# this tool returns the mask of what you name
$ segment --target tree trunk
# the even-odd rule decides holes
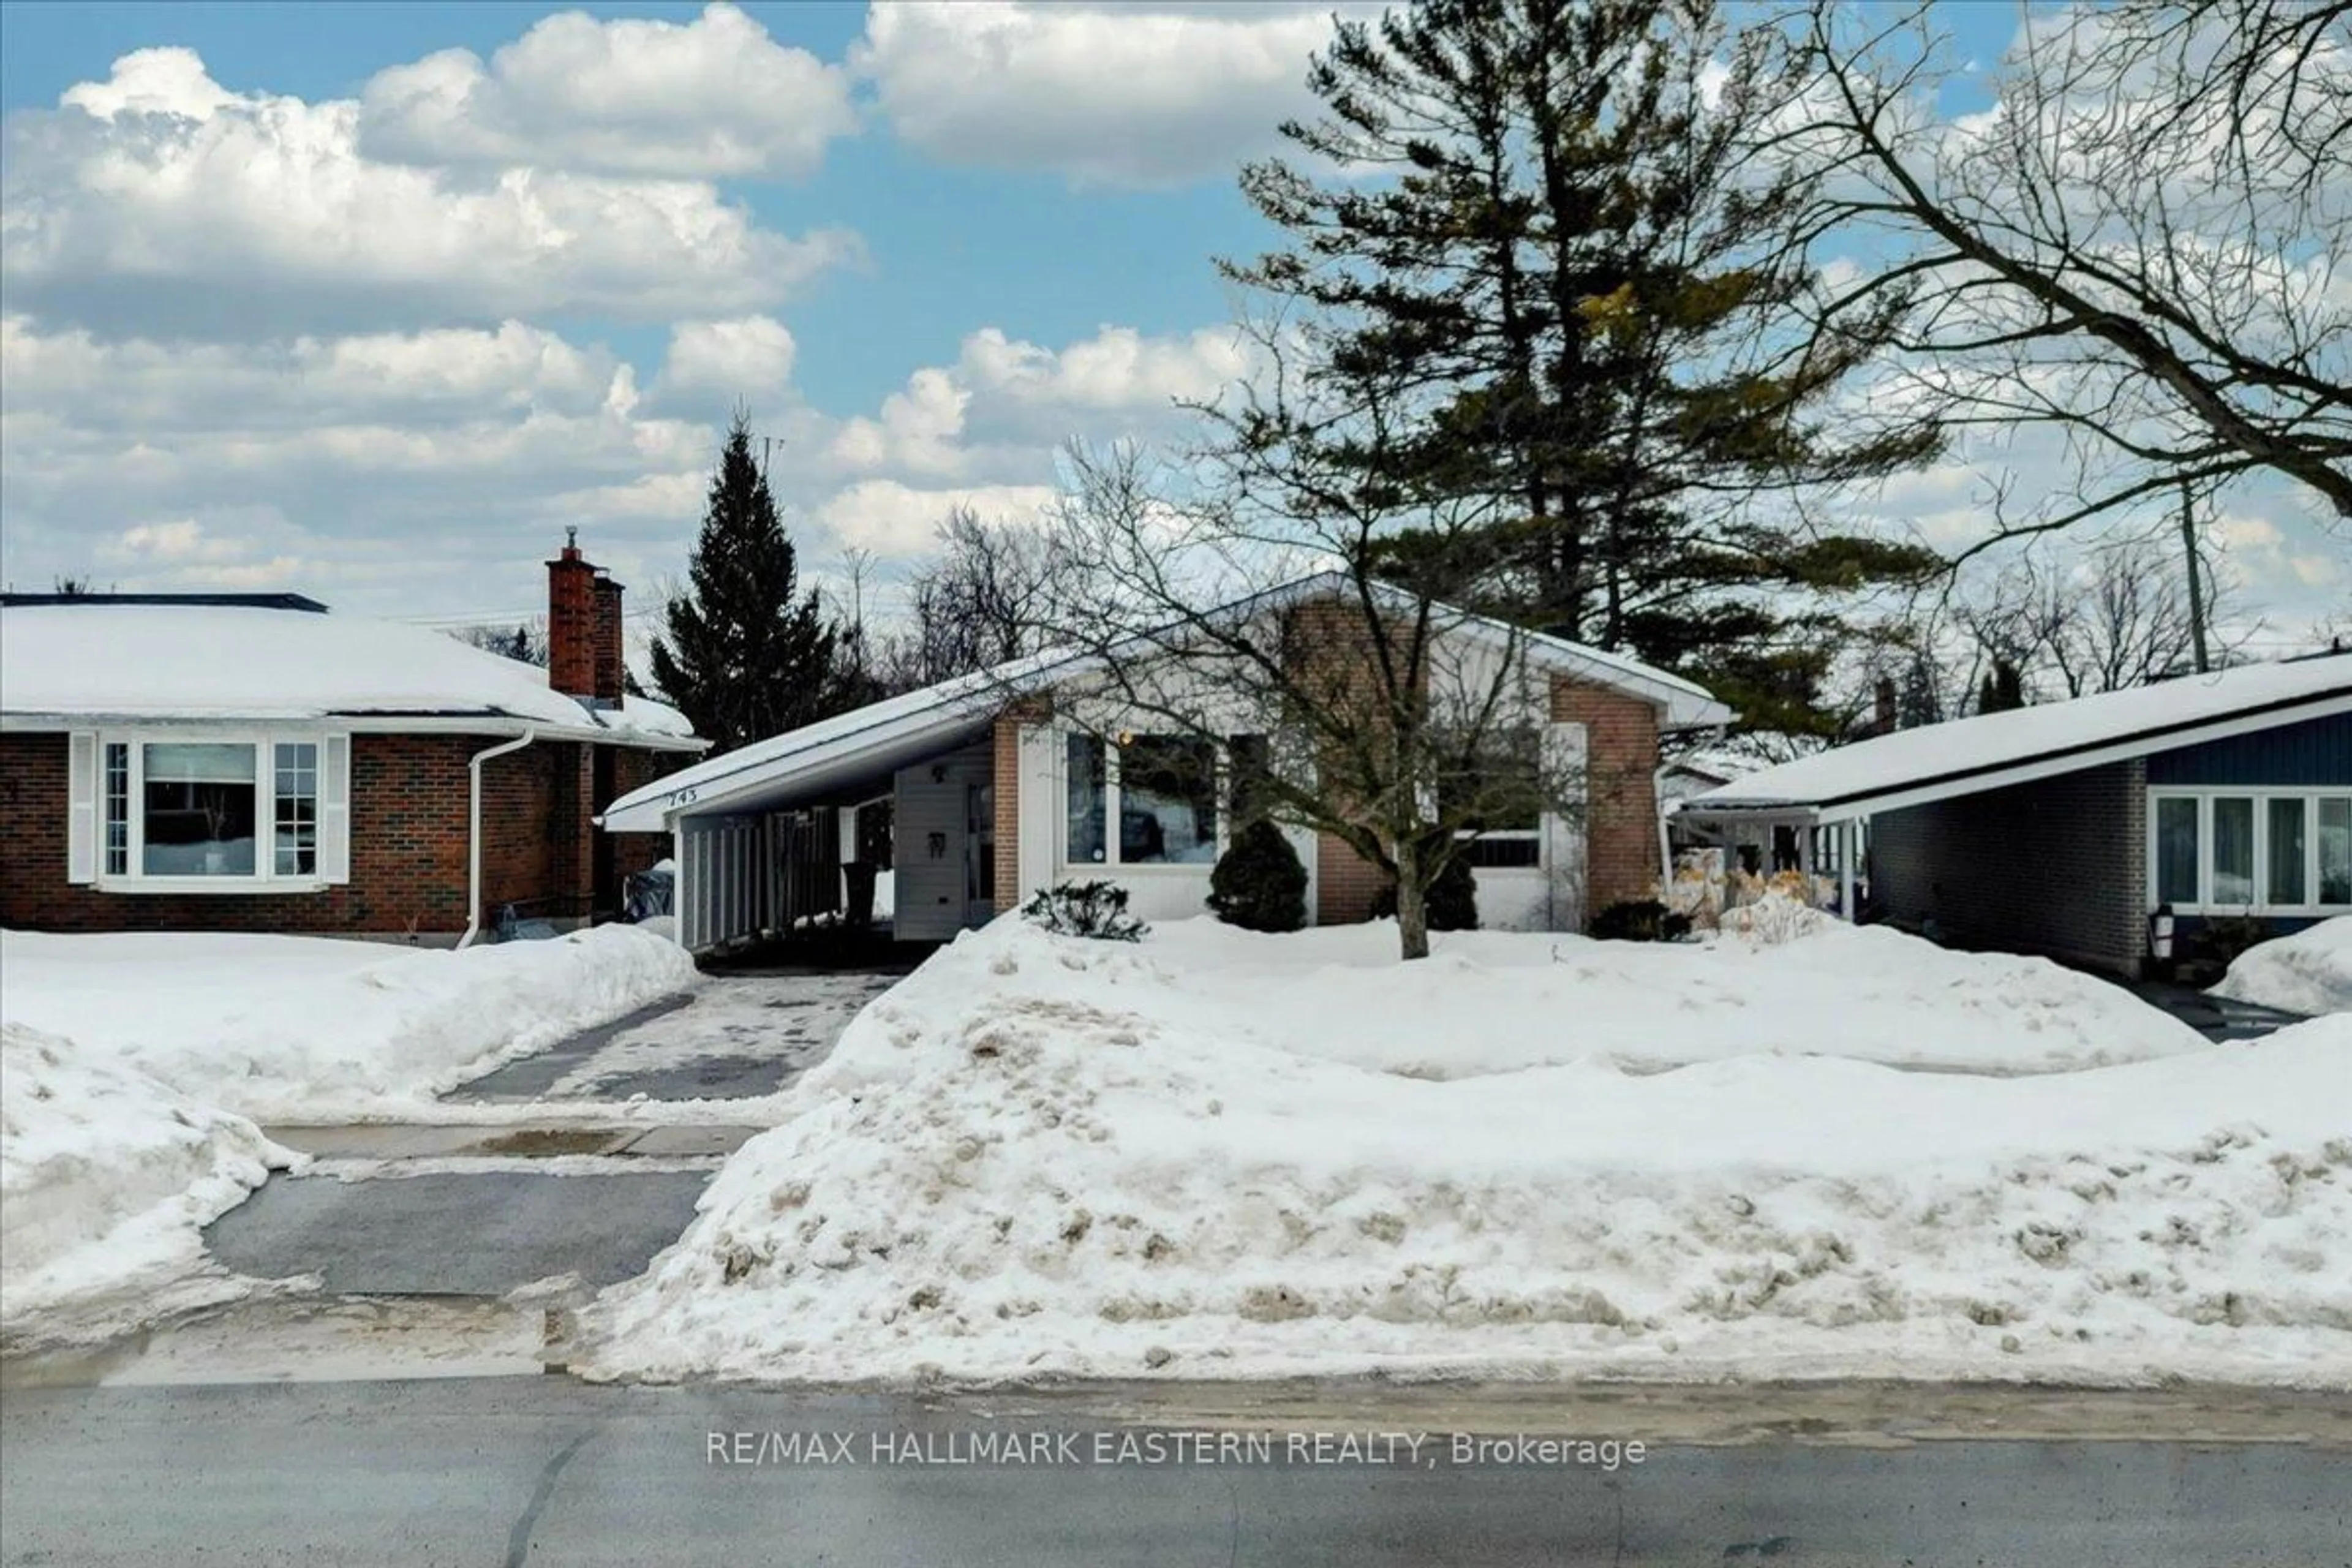
[[[1396,900],[1402,959],[1408,961],[1428,957],[1430,952],[1423,869],[1416,848],[1409,840],[1399,845],[1396,851],[1397,875]]]

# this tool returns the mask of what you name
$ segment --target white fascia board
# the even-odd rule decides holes
[[[1950,777],[1830,802],[1777,801],[1726,801],[1710,805],[1684,802],[1682,814],[1699,820],[1760,819],[1800,820],[1828,825],[2057,776],[2118,762],[2352,711],[2352,697],[2332,696],[2311,702],[2215,721],[2178,730],[2131,737],[2088,748],[1983,769]]]
[[[563,725],[515,718],[505,714],[456,715],[336,714],[310,710],[246,710],[215,713],[86,712],[68,714],[28,713],[0,714],[0,733],[30,733],[110,728],[195,729],[309,726],[342,732],[516,736],[530,730],[541,740],[594,742],[656,751],[699,753],[711,744],[701,739],[617,731],[593,725]]]

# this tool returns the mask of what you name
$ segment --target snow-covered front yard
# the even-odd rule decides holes
[[[2232,963],[2223,979],[2210,988],[2213,994],[2306,1016],[2352,1013],[2352,916],[2340,916],[2314,924],[2298,932],[2252,946]]]
[[[0,931],[0,1319],[13,1329],[61,1306],[129,1295],[193,1269],[200,1259],[199,1230],[292,1156],[267,1142],[254,1124],[399,1115],[473,1075],[687,985],[694,967],[676,945],[629,928],[602,928],[559,940],[444,952],[323,939],[214,934],[51,935]]]
[[[835,1381],[1287,1374],[1979,1377],[2129,1382],[2172,1377],[2352,1386],[2352,1017],[2305,1024],[2255,1047],[2213,1046],[2123,992],[2033,961],[1951,955],[1892,932],[1820,927],[1783,942],[1647,947],[1502,932],[1444,936],[1431,961],[1402,966],[1384,927],[1255,937],[1202,921],[1168,923],[1137,947],[1048,937],[1010,918],[960,941],[864,1012],[798,1092],[798,1111],[730,1160],[681,1243],[591,1310],[583,1367],[596,1375]]]

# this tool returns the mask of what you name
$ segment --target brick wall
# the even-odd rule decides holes
[[[1023,903],[1025,893],[1020,885],[1020,861],[1019,728],[1024,723],[1041,722],[1043,714],[1035,710],[1015,709],[997,717],[992,734],[992,804],[994,847],[992,900],[1000,914]],[[1040,803],[1041,809],[1053,810],[1052,803]]]
[[[1344,840],[1328,832],[1318,832],[1316,846],[1316,923],[1319,925],[1355,923],[1370,919],[1373,901],[1388,885],[1388,875]]]
[[[692,754],[614,747],[613,784],[609,795],[593,802],[593,814],[601,814],[612,802],[697,760]],[[659,832],[609,834],[615,879],[646,869],[671,854],[674,847],[670,835]],[[600,889],[600,897],[608,900],[614,896],[611,889]]]
[[[1587,737],[1586,910],[1592,915],[1618,901],[1655,897],[1662,872],[1654,771],[1659,766],[1657,711],[1645,700],[1613,689],[1556,676],[1550,686],[1550,719],[1555,722],[1581,722]]]
[[[1960,947],[2044,953],[2121,972],[2135,971],[2147,945],[2145,763],[2134,760],[1877,816],[1872,821],[1870,861],[1873,898],[1894,921],[1916,927],[1932,924],[1940,940]]]
[[[111,892],[66,882],[68,758],[64,733],[0,735],[0,926],[48,931],[217,930],[454,937],[467,923],[468,759],[492,741],[481,736],[353,735],[351,782],[352,877],[347,883],[308,893],[183,895]],[[589,912],[589,747],[543,742],[484,764],[484,922],[509,901],[562,919]],[[653,777],[675,764],[669,754],[622,750],[616,758],[615,780]],[[662,835],[616,835],[617,853],[648,865],[668,847]]]

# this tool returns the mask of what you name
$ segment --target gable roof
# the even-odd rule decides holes
[[[2242,732],[2352,711],[2352,653],[2284,663],[2252,666],[1888,733],[1752,774],[1684,802],[1684,815],[1722,816],[1792,814],[1832,821],[1951,797]]]
[[[663,704],[632,697],[617,709],[593,710],[549,687],[545,670],[477,648],[436,630],[344,615],[219,603],[66,602],[0,605],[0,722],[12,729],[53,729],[98,721],[240,721],[362,720],[373,729],[453,727],[516,731],[530,723],[558,738],[609,740],[670,750],[702,750],[683,717]]]
[[[976,740],[989,729],[1008,690],[1041,690],[1087,673],[1099,662],[1089,654],[1049,650],[907,693],[769,738],[666,776],[612,803],[600,821],[610,831],[667,831],[673,813],[703,814],[777,800],[787,784],[795,798],[805,799]],[[1726,725],[1737,716],[1696,684],[1632,659],[1450,608],[1446,628],[1501,642],[1517,638],[1536,668],[1625,691],[1660,708],[1662,729],[1684,729]],[[1353,580],[1336,571],[1308,575],[1216,610],[1214,614],[1292,603],[1337,591],[1354,592]],[[1412,595],[1375,584],[1376,590],[1409,605]]]

